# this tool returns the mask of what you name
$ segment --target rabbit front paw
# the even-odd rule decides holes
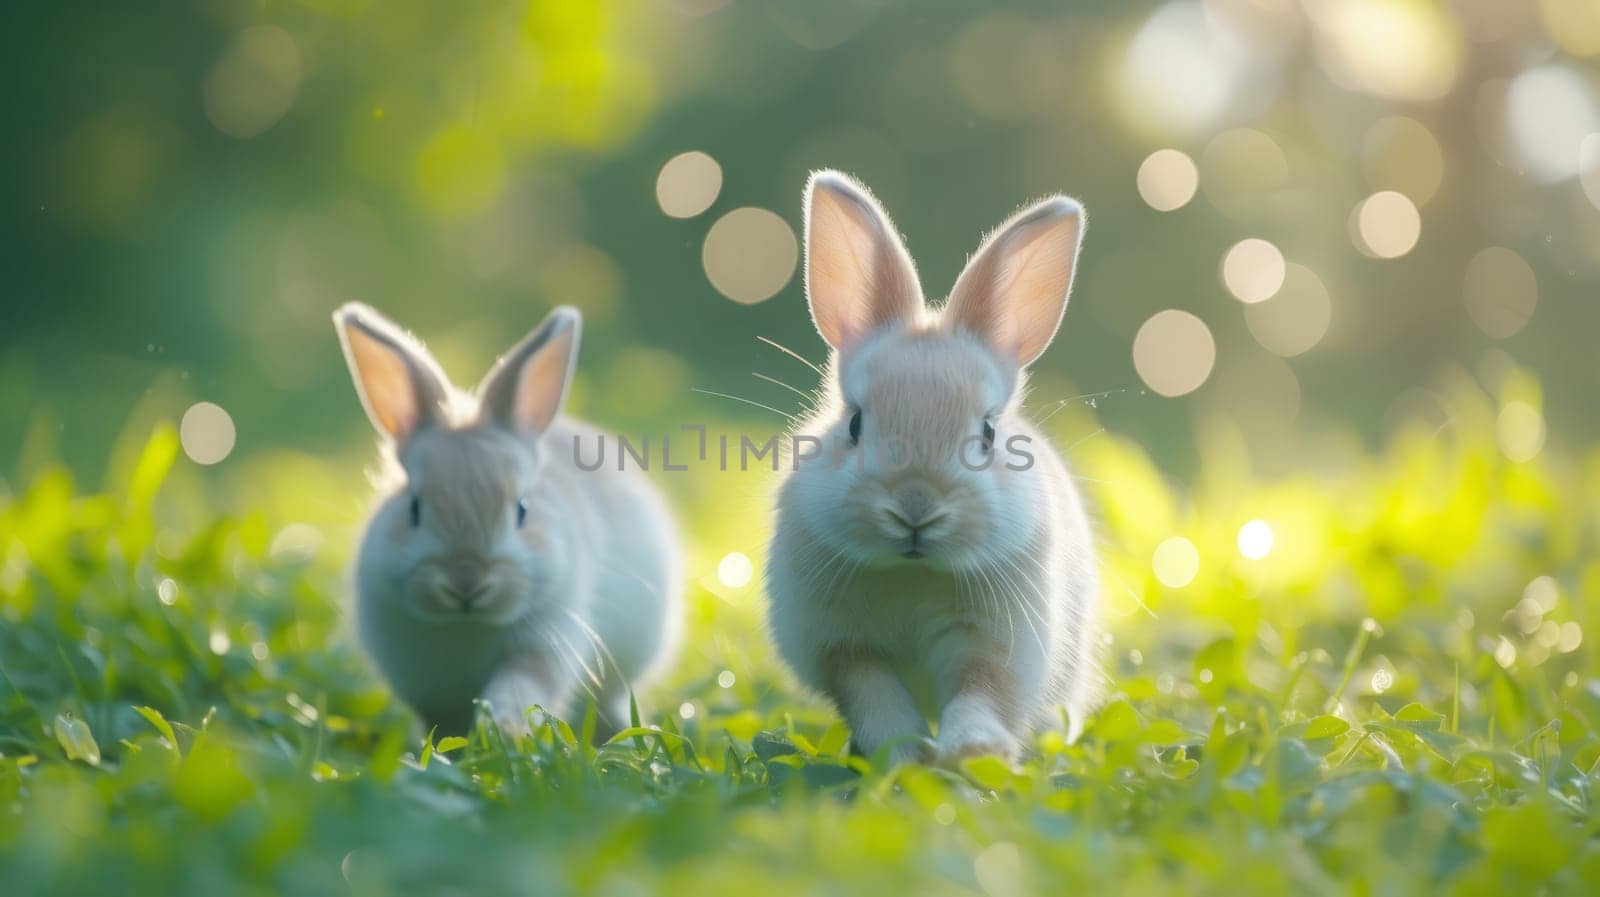
[[[937,763],[951,767],[958,766],[962,760],[980,756],[996,756],[1008,762],[1014,761],[1019,753],[1016,737],[993,713],[974,707],[957,707],[953,705],[946,713],[936,740]]]
[[[539,708],[541,704],[535,685],[516,676],[495,680],[484,692],[483,699],[488,706],[490,717],[503,732],[514,737],[527,736],[542,712]]]
[[[888,759],[888,768],[893,768],[905,765],[932,763],[937,755],[937,749],[932,739],[924,737],[907,737],[894,744],[889,750]]]

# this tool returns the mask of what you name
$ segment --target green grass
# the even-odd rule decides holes
[[[342,622],[344,535],[336,526],[324,544],[280,509],[229,514],[167,475],[179,458],[173,433],[161,429],[104,489],[84,493],[60,470],[43,471],[0,503],[0,893],[40,893],[844,893],[935,894],[1367,892],[1592,893],[1600,881],[1600,816],[1594,805],[1600,700],[1592,633],[1600,634],[1600,454],[1508,463],[1495,445],[1493,400],[1462,394],[1451,431],[1401,434],[1377,457],[1352,456],[1297,478],[1262,480],[1212,463],[1186,493],[1173,490],[1135,447],[1103,435],[1073,452],[1092,489],[1106,544],[1112,694],[1078,745],[1046,730],[1019,768],[979,759],[960,773],[921,768],[886,771],[841,755],[847,733],[820,702],[796,691],[776,667],[760,636],[758,589],[729,589],[702,575],[691,584],[691,637],[677,676],[646,697],[646,726],[596,751],[557,723],[514,745],[486,726],[467,739],[427,744],[361,661]],[[697,569],[708,570],[759,518],[710,512],[727,497],[705,483],[686,501]],[[1191,539],[1202,559],[1199,576],[1179,590],[1162,587],[1149,570],[1154,545],[1175,534]],[[1272,522],[1277,544],[1266,560],[1245,561],[1232,544],[1239,524],[1257,516]],[[261,505],[304,471],[253,479]]]

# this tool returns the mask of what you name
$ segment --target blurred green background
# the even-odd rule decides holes
[[[698,386],[793,409],[793,394],[749,376],[754,369],[809,389],[812,375],[754,339],[762,334],[819,360],[794,263],[801,186],[808,170],[829,165],[855,173],[878,192],[906,235],[931,297],[942,296],[983,232],[1028,197],[1061,190],[1084,199],[1092,220],[1067,325],[1039,368],[1035,405],[1101,391],[1100,423],[1137,441],[1180,478],[1200,469],[1195,423],[1232,427],[1257,470],[1302,470],[1354,446],[1375,446],[1398,422],[1421,414],[1450,425],[1449,379],[1471,377],[1492,394],[1517,367],[1543,380],[1530,405],[1551,441],[1592,440],[1600,255],[1600,15],[1587,0],[1079,2],[958,3],[852,0],[392,3],[211,1],[158,4],[21,4],[6,12],[8,55],[23,79],[8,101],[12,137],[2,148],[8,255],[0,370],[0,469],[25,474],[52,457],[97,474],[116,435],[210,401],[230,415],[238,442],[214,475],[235,477],[250,458],[281,451],[327,462],[363,450],[366,436],[327,318],[332,307],[357,298],[413,327],[466,384],[556,302],[579,305],[589,317],[576,410],[619,429],[646,433],[681,421],[745,417],[746,408],[692,392]],[[1135,367],[1136,334],[1163,309],[1148,334],[1146,376]],[[1230,291],[1222,261],[1245,239],[1237,257]]]
[[[1019,896],[1056,881],[1127,893],[1594,893],[1600,867],[1600,427],[1593,339],[1600,326],[1600,5],[1590,0],[1212,0],[972,3],[871,0],[467,0],[193,0],[189,2],[8,4],[0,47],[14,74],[0,163],[5,289],[0,295],[0,891],[190,893],[817,893],[825,890]],[[931,297],[942,297],[983,232],[1028,198],[1061,190],[1084,200],[1091,220],[1065,328],[1035,369],[1030,405],[1069,457],[1095,510],[1104,579],[1109,700],[1078,745],[1041,731],[1023,765],[886,771],[842,755],[848,733],[778,668],[759,621],[770,472],[658,474],[685,525],[689,635],[674,673],[644,695],[645,731],[594,751],[553,725],[516,744],[482,727],[467,740],[425,741],[357,654],[345,622],[345,569],[370,502],[375,440],[352,391],[328,315],[346,300],[367,301],[416,331],[464,386],[559,302],[588,316],[572,410],[635,439],[694,424],[760,438],[783,427],[816,375],[762,337],[820,363],[797,272],[800,192],[809,170],[845,168],[873,187],[903,230]]]

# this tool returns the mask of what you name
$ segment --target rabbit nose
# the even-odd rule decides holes
[[[460,600],[470,602],[481,589],[484,579],[481,564],[470,561],[458,561],[447,568],[446,574],[449,590]]]
[[[936,497],[930,489],[920,486],[912,486],[901,490],[897,496],[898,511],[890,511],[894,517],[909,529],[917,530],[933,522],[936,516],[935,510],[937,502]]]

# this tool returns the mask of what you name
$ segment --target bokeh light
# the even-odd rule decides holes
[[[1274,543],[1274,533],[1269,523],[1260,519],[1253,519],[1242,525],[1237,534],[1236,540],[1237,548],[1241,556],[1250,560],[1260,560],[1265,558],[1271,553]]]
[[[1544,445],[1546,434],[1545,421],[1540,411],[1529,403],[1519,400],[1506,403],[1499,413],[1496,422],[1496,437],[1502,452],[1509,460],[1519,463],[1529,461],[1538,456]]]
[[[1374,123],[1363,136],[1361,157],[1363,169],[1369,184],[1375,190],[1390,190],[1402,193],[1420,205],[1425,205],[1436,193],[1444,178],[1443,150],[1431,131],[1418,120],[1403,116],[1388,116]]]
[[[1421,234],[1421,217],[1416,205],[1404,195],[1395,191],[1379,191],[1359,204],[1353,214],[1356,246],[1364,252],[1377,258],[1390,259],[1404,256],[1416,246]]]
[[[1179,536],[1172,536],[1158,544],[1153,553],[1151,563],[1152,571],[1159,582],[1170,588],[1182,588],[1190,584],[1199,572],[1200,558],[1197,548],[1189,539]]]
[[[197,464],[213,465],[225,460],[232,451],[236,441],[235,425],[230,415],[222,407],[210,402],[198,402],[188,408],[180,422],[179,432],[181,445],[186,455]]]
[[[754,304],[772,297],[788,283],[797,265],[799,247],[794,232],[783,218],[768,210],[754,207],[745,207],[731,211],[716,221],[706,236],[702,252],[702,263],[708,278],[716,289],[726,297],[742,304]]]
[[[1223,115],[1247,70],[1237,46],[1231,45],[1208,18],[1201,3],[1183,0],[1159,7],[1137,30],[1127,48],[1118,77],[1126,109],[1146,131],[1159,134],[1195,135],[1209,128]]]
[[[1199,183],[1199,172],[1195,162],[1186,154],[1171,147],[1152,152],[1141,164],[1137,174],[1137,189],[1142,199],[1153,209],[1164,212],[1173,211],[1187,205],[1196,193]]]
[[[1286,272],[1285,260],[1280,250],[1271,242],[1258,238],[1248,238],[1237,243],[1225,254],[1221,266],[1222,280],[1229,292],[1241,302],[1249,304],[1263,302],[1277,293],[1283,284]]]
[[[1600,19],[1595,0],[1149,0],[1143,3],[893,3],[886,0],[696,0],[373,5],[370,0],[210,1],[88,17],[34,3],[21,21],[10,205],[24,216],[0,371],[0,548],[0,656],[34,701],[0,702],[0,792],[15,781],[0,842],[27,854],[23,877],[84,885],[146,878],[201,890],[231,881],[321,882],[341,875],[356,892],[401,888],[470,836],[459,889],[527,877],[528,857],[548,857],[538,880],[749,891],[948,890],[952,877],[992,897],[1046,892],[1077,872],[1088,889],[1316,888],[1339,881],[1517,892],[1577,880],[1592,849],[1579,775],[1518,776],[1545,761],[1588,769],[1600,735],[1583,708],[1596,677],[1592,488],[1600,479],[1591,341],[1600,266]],[[840,168],[867,183],[902,228],[934,314],[986,230],[1040,194],[1083,195],[1091,222],[1061,334],[1030,369],[1031,406],[1091,506],[1108,698],[1089,718],[1055,713],[1019,757],[952,763],[1002,800],[977,800],[961,776],[913,767],[873,777],[905,786],[852,802],[792,842],[862,761],[836,708],[795,687],[763,614],[774,470],[716,459],[716,437],[769,439],[842,388],[800,285],[802,187],[816,168]],[[530,734],[439,740],[360,658],[341,600],[376,484],[361,477],[376,455],[329,313],[364,300],[418,336],[463,389],[557,303],[581,308],[587,329],[570,411],[653,451],[651,467],[682,531],[683,652],[637,683],[640,732],[508,781],[568,734],[542,713]],[[1193,752],[1220,710],[1245,778],[1266,769],[1266,788],[1217,788],[1216,751]],[[1319,815],[1317,799],[1404,768],[1413,802],[1373,793]],[[56,714],[72,716],[107,749],[99,769],[75,759]],[[1433,862],[1385,837],[1421,818]],[[1053,325],[1019,306],[992,333]],[[320,749],[305,764],[272,759],[302,741]],[[1147,825],[1151,801],[1151,793],[1179,824]],[[619,838],[589,835],[640,809]],[[1270,865],[1285,837],[1299,861]],[[1067,772],[1071,793],[1038,785]],[[1118,864],[1073,863],[1097,850]]]
[[[1199,161],[1202,188],[1208,201],[1224,214],[1242,221],[1253,221],[1258,214],[1266,210],[1271,200],[1288,184],[1290,172],[1288,159],[1278,141],[1264,132],[1253,128],[1233,128],[1216,135],[1206,144]]]
[[[715,159],[702,151],[688,151],[671,158],[662,168],[657,178],[656,195],[659,206],[666,215],[675,218],[692,218],[706,211],[715,201],[721,190],[723,179],[722,169]]]
[[[1541,575],[1529,581],[1523,592],[1523,601],[1528,602],[1536,608],[1540,614],[1548,613],[1554,610],[1559,602],[1560,592],[1559,585],[1555,579],[1548,575]]]
[[[1539,6],[1546,32],[1565,52],[1578,57],[1585,57],[1600,54],[1600,4],[1592,0],[1538,0]]]
[[[1330,326],[1332,315],[1332,300],[1321,279],[1310,268],[1291,262],[1287,267],[1282,287],[1270,300],[1245,307],[1245,321],[1252,335],[1264,348],[1282,357],[1291,357],[1305,353],[1316,346],[1325,336]]]
[[[1384,0],[1329,0],[1307,6],[1317,30],[1317,55],[1330,79],[1344,88],[1387,99],[1415,101],[1437,99],[1445,95],[1456,82],[1462,63],[1462,37],[1456,23],[1442,10],[1430,4]]]
[[[202,100],[206,116],[219,132],[235,138],[250,138],[265,132],[282,119],[294,102],[302,79],[302,59],[294,39],[284,29],[271,25],[262,25],[244,29],[234,39],[217,63],[206,73],[202,87]]]
[[[741,588],[749,584],[753,577],[754,569],[752,560],[744,553],[735,551],[727,554],[720,560],[717,569],[717,576],[720,583],[731,588]]]
[[[1552,184],[1578,175],[1581,144],[1589,136],[1600,131],[1600,117],[1596,111],[1593,93],[1585,77],[1562,65],[1547,65],[1524,71],[1512,79],[1505,92],[1505,125],[1509,142],[1518,162],[1537,180]]]
[[[1538,298],[1537,280],[1533,270],[1521,256],[1513,250],[1502,247],[1488,247],[1478,252],[1467,265],[1464,286],[1464,301],[1469,317],[1488,336],[1498,339],[1510,337],[1524,328],[1533,316]]]
[[[1152,316],[1139,328],[1133,343],[1133,359],[1136,370],[1142,381],[1153,391],[1162,396],[1177,397],[1191,393],[1205,383],[1216,361],[1216,345],[1210,330],[1202,320],[1189,312],[1176,309],[1167,309]]]
[[[1590,202],[1596,209],[1600,209],[1600,133],[1586,136],[1580,146],[1580,167],[1581,185]]]

